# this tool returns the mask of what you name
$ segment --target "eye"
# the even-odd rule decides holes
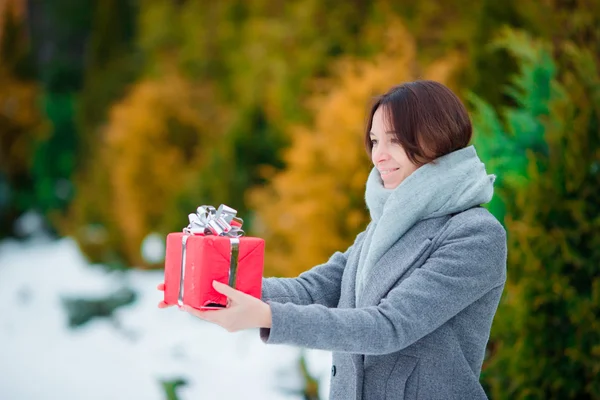
[[[374,146],[377,144],[377,140],[375,139],[371,139],[371,143],[373,147]]]
[[[396,144],[400,144],[400,141],[396,138],[395,137],[391,139],[391,143]]]

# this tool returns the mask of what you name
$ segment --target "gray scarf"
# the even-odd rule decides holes
[[[492,198],[495,175],[488,175],[484,165],[478,157],[474,146],[469,146],[436,159],[435,162],[423,165],[410,175],[395,189],[385,189],[378,170],[373,168],[367,180],[365,198],[372,220],[367,230],[360,255],[356,279],[356,305],[361,297],[366,275],[377,272],[372,270],[376,262],[418,221],[460,212],[481,204],[488,203]]]

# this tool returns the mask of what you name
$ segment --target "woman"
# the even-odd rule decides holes
[[[187,310],[200,318],[219,324],[230,331],[259,327],[261,339],[268,344],[285,344],[333,351],[330,399],[486,399],[479,377],[492,322],[506,279],[506,235],[502,226],[482,205],[492,199],[494,175],[488,175],[473,146],[468,145],[472,135],[472,126],[464,105],[448,88],[434,81],[416,81],[394,87],[375,102],[369,115],[365,137],[367,151],[374,165],[366,183],[365,199],[372,221],[344,253],[336,252],[328,261],[294,278],[267,278],[263,280],[263,302],[222,284],[214,283],[214,288],[229,297],[229,308],[219,311]]]

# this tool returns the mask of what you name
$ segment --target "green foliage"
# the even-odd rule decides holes
[[[504,50],[520,61],[520,73],[512,77],[511,84],[506,89],[507,96],[518,106],[505,108],[501,117],[492,106],[473,93],[468,94],[468,98],[473,108],[472,117],[474,129],[474,143],[480,156],[490,172],[497,174],[496,187],[500,196],[495,196],[488,208],[500,221],[504,221],[506,208],[511,206],[504,203],[514,200],[513,194],[525,188],[529,180],[527,170],[531,157],[537,155],[547,155],[548,151],[544,133],[543,118],[549,115],[548,103],[558,97],[559,93],[550,86],[556,75],[556,67],[551,57],[550,48],[544,44],[534,42],[524,33],[505,29],[493,44],[495,48]]]
[[[43,138],[46,126],[38,105],[40,88],[34,79],[34,71],[30,45],[24,20],[24,6],[20,1],[5,1],[0,8],[0,237],[10,234],[14,220],[23,212],[35,206],[35,190],[31,170],[31,159],[34,152],[34,144]]]
[[[499,51],[491,45],[498,31],[504,26],[517,27],[523,27],[526,23],[526,18],[518,10],[523,7],[523,0],[511,0],[505,1],[485,0],[478,3],[480,7],[480,12],[473,20],[475,27],[471,32],[470,39],[467,44],[470,61],[461,75],[463,86],[478,94],[483,99],[495,107],[507,104],[510,100],[506,98],[503,88],[504,83],[508,81],[509,77],[517,71],[517,67],[513,59],[504,51]]]
[[[320,400],[319,391],[319,383],[317,379],[311,375],[307,367],[306,362],[306,356],[305,351],[302,351],[299,360],[299,365],[302,377],[304,381],[304,388],[302,394],[304,400]]]
[[[521,33],[507,31],[499,43],[513,55],[522,67],[520,77],[515,79],[510,92],[518,105],[502,113],[507,125],[504,129],[489,108],[480,102],[477,122],[481,135],[481,145],[487,157],[499,156],[495,166],[508,176],[525,176],[522,182],[504,181],[501,187],[506,210],[505,222],[509,232],[509,252],[508,281],[492,332],[492,353],[482,375],[493,399],[600,399],[600,321],[600,235],[600,128],[600,76],[596,59],[591,51],[566,42],[562,44],[561,51],[569,55],[567,65],[552,59],[552,46]],[[504,150],[517,160],[513,165]]]
[[[77,95],[76,124],[78,147],[76,158],[77,171],[70,177],[75,187],[73,202],[70,205],[68,214],[63,218],[55,220],[61,234],[74,236],[82,249],[93,262],[102,262],[117,268],[131,265],[134,259],[124,256],[123,239],[120,233],[119,224],[110,202],[111,182],[104,160],[103,150],[105,146],[104,130],[109,121],[110,109],[123,98],[141,73],[142,57],[134,46],[136,35],[135,23],[137,16],[137,8],[132,0],[108,0],[95,3],[91,24],[92,28],[88,44],[82,91]]]
[[[179,396],[177,395],[177,391],[179,387],[187,385],[188,381],[183,378],[176,378],[178,379],[166,380],[162,380],[160,381],[164,391],[166,400],[179,400]]]
[[[287,397],[291,396],[300,397],[305,400],[320,400],[319,389],[319,382],[317,378],[311,375],[308,369],[306,359],[306,351],[302,348],[298,359],[297,364],[303,385],[300,389],[284,387],[280,387],[279,390]]]
[[[142,65],[141,57],[134,47],[136,10],[132,0],[106,0],[97,2],[93,15],[91,34],[88,43],[86,62],[82,90],[79,96],[78,127],[82,147],[78,155],[83,168],[90,166],[86,161],[94,152],[100,141],[98,128],[106,122],[110,106],[124,96],[127,88],[140,75],[139,71]]]
[[[49,136],[37,144],[32,169],[35,185],[36,203],[42,212],[47,213],[57,210],[65,210],[73,195],[71,177],[76,167],[77,139],[76,129],[73,117],[74,113],[74,95],[67,93],[55,93],[47,92],[43,99],[45,113],[50,122],[51,127]]]
[[[133,303],[137,297],[135,292],[128,288],[122,288],[103,298],[76,298],[66,297],[61,300],[68,316],[70,328],[77,328],[84,325],[92,319],[100,317],[111,317],[114,311],[118,308]]]
[[[77,165],[77,156],[79,144],[75,119],[76,107],[76,91],[80,89],[82,80],[85,39],[90,28],[90,1],[72,2],[63,0],[34,2],[29,4],[32,9],[31,35],[38,64],[39,79],[44,89],[40,103],[42,112],[48,119],[48,134],[36,142],[31,165],[31,174],[33,179],[35,200],[30,206],[41,211],[53,222],[65,212],[73,197],[74,191],[71,180]],[[43,18],[44,23],[38,23],[38,18]]]
[[[44,89],[51,93],[69,93],[81,89],[83,73],[86,39],[90,33],[93,6],[94,0],[84,0],[74,2],[70,0],[42,0],[35,2],[29,3],[34,19],[30,25],[32,38],[38,63],[37,69],[40,81],[44,83]]]
[[[202,177],[199,186],[203,188],[203,192],[200,196],[208,204],[219,204],[225,201],[229,205],[237,210],[239,215],[244,216],[246,228],[251,225],[251,211],[247,205],[243,194],[251,187],[264,184],[267,180],[261,173],[263,168],[283,169],[283,165],[279,152],[286,144],[285,136],[268,120],[264,110],[255,107],[240,112],[229,131],[227,136],[219,143],[216,151],[211,152],[207,168],[201,172]]]

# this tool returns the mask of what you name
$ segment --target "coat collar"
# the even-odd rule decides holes
[[[395,285],[415,264],[419,265],[429,253],[433,238],[436,236],[451,216],[442,216],[421,221],[416,224],[399,239],[379,260],[365,281],[364,293],[358,305],[355,301],[356,275],[361,251],[364,251],[362,243],[357,250],[353,252],[348,260],[348,268],[345,274],[347,278],[342,284],[342,291],[345,295],[341,302],[340,307],[363,307],[377,305]]]

